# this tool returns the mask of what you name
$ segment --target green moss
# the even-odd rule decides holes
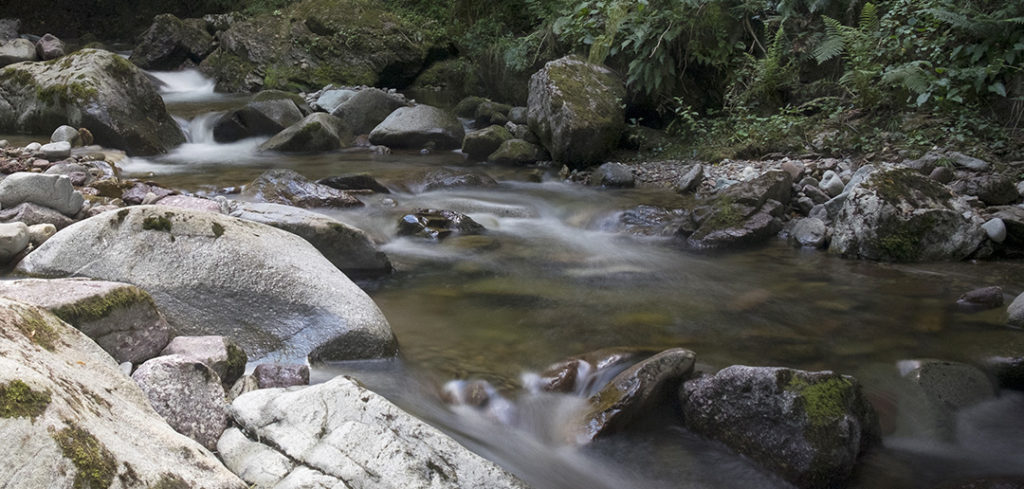
[[[211,228],[212,226],[212,231],[214,234],[216,238],[217,238],[221,237],[224,233],[225,232],[225,228],[220,224],[216,222],[213,222]]]
[[[712,213],[701,225],[701,229],[705,230],[709,232],[722,229],[726,229],[741,225],[746,217],[737,207],[733,199],[729,197],[723,197],[715,200]]]
[[[15,68],[7,67],[0,71],[0,82],[9,83],[24,86],[34,86],[34,81],[33,77],[30,73]]]
[[[135,287],[128,287],[120,287],[105,295],[91,297],[73,304],[54,309],[52,312],[67,323],[77,326],[84,323],[98,320],[108,316],[113,311],[129,307],[135,304],[143,303],[156,307],[148,294],[142,290]]]
[[[951,192],[946,187],[931,179],[923,176],[911,169],[899,169],[890,171],[878,172],[869,177],[871,186],[883,200],[890,202],[906,201],[918,206],[928,199],[950,208],[949,202],[952,197]]]
[[[73,485],[73,489],[93,489],[106,488],[110,486],[116,473],[116,463],[114,457],[106,447],[90,433],[75,425],[71,425],[51,435],[60,447],[65,457],[70,460],[77,470]]]
[[[83,82],[72,82],[62,85],[58,84],[44,87],[37,87],[36,92],[36,97],[40,100],[51,105],[67,105],[88,100],[95,96],[99,92],[95,87]]]
[[[45,412],[51,400],[50,391],[35,392],[26,384],[20,380],[14,380],[5,385],[0,385],[0,418],[29,417],[33,419]]]
[[[179,476],[175,474],[167,473],[163,473],[157,483],[150,487],[153,489],[191,489],[192,486]]]
[[[786,386],[786,390],[797,393],[803,401],[809,422],[814,426],[824,426],[834,422],[845,414],[852,383],[848,380],[840,376],[834,376],[812,384],[798,376],[794,376]]]
[[[897,229],[883,235],[878,242],[878,246],[883,254],[882,259],[899,262],[910,262],[915,261],[919,258],[921,251],[918,241],[919,237],[914,235],[905,229]]]
[[[128,209],[123,209],[117,212],[118,223],[123,222],[130,212],[130,210]]]
[[[26,309],[20,311],[21,320],[16,322],[16,327],[32,342],[40,346],[49,351],[54,351],[56,344],[60,337],[59,333],[41,313],[33,309]]]
[[[161,216],[151,216],[144,218],[142,226],[143,230],[150,230],[171,232],[172,228],[172,224],[169,218],[169,214]]]

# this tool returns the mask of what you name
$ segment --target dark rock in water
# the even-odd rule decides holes
[[[636,418],[642,415],[645,409],[670,399],[681,383],[692,374],[696,355],[691,351],[677,348],[664,351],[642,361],[623,371],[598,393],[588,399],[591,407],[582,415],[580,430],[576,441],[585,442],[620,431]]]
[[[625,87],[619,78],[607,68],[589,63],[575,55],[548,62],[543,68],[531,77],[528,101],[528,124],[555,161],[577,169],[601,162],[617,145],[625,126],[624,111],[622,103],[626,95]]]
[[[132,377],[145,394],[153,408],[176,431],[189,437],[211,450],[216,450],[217,441],[229,424],[228,407],[221,381],[217,374],[203,363],[177,355],[156,357],[144,363],[133,373]]]
[[[767,172],[749,181],[738,183],[727,188],[720,193],[720,198],[728,200],[734,203],[751,207],[756,209],[769,200],[774,200],[783,204],[787,204],[791,201],[793,180],[790,174],[783,171],[776,170]]]
[[[325,185],[321,185],[311,181],[293,170],[276,169],[264,172],[245,188],[241,195],[257,201],[290,205],[303,208],[336,207],[354,207],[364,205],[359,200],[345,192]]]
[[[669,209],[646,205],[642,205],[622,212],[616,224],[616,229],[638,236],[658,236],[669,237],[679,233],[681,229],[688,234],[693,232],[695,228],[691,213],[685,209]]]
[[[699,250],[727,249],[744,247],[764,242],[777,234],[784,227],[777,215],[783,207],[779,202],[772,200],[766,201],[762,206],[751,211],[749,206],[724,199],[718,199],[714,205],[699,222],[699,227],[686,237],[685,243],[691,248]],[[684,229],[679,230],[685,234]]]
[[[733,366],[722,370],[716,374],[685,382],[680,393],[684,422],[687,428],[699,434],[722,442],[734,450],[749,457],[765,468],[778,474],[799,488],[825,488],[842,487],[852,473],[858,456],[880,442],[880,430],[875,412],[862,393],[858,383],[854,378],[829,372],[808,372],[783,368]]]
[[[316,181],[316,183],[344,191],[351,190],[364,190],[373,192],[386,194],[390,193],[387,187],[378,182],[371,174],[356,174],[342,175],[324,178]]]
[[[959,297],[956,305],[962,309],[972,311],[992,309],[1002,306],[1004,302],[1002,287],[996,286],[990,286],[969,291]]]
[[[318,112],[309,115],[278,133],[259,147],[260,151],[273,151],[291,153],[310,153],[331,151],[352,146],[354,138],[351,132],[340,119],[328,114]]]
[[[401,218],[398,225],[398,235],[403,236],[415,236],[437,240],[441,240],[455,233],[464,234],[478,234],[484,232],[485,228],[464,214],[448,210],[418,209],[411,213],[406,215]]]
[[[145,203],[153,203],[165,197],[176,194],[176,191],[161,187],[154,183],[136,183],[128,189],[123,192],[121,199],[126,203],[130,205],[137,205]]]
[[[0,222],[22,222],[29,226],[40,224],[52,224],[59,230],[71,225],[75,221],[60,212],[50,208],[31,203],[22,203],[10,208],[3,208],[0,212]]]
[[[330,114],[338,118],[356,135],[368,134],[378,125],[397,109],[406,105],[405,99],[398,95],[375,88],[363,88],[330,110]]]
[[[973,218],[975,214],[962,198],[957,198],[942,185],[909,169],[877,170],[849,191],[835,219],[829,251],[842,255],[883,261],[910,262],[945,260],[960,260],[974,252],[985,238],[985,233]]]
[[[963,363],[935,360],[907,360],[900,362],[901,369],[909,370],[903,376],[921,388],[925,395],[939,408],[950,414],[988,399],[994,397],[995,391],[988,377],[978,368]]]
[[[453,111],[456,115],[463,118],[472,119],[475,115],[477,110],[480,105],[491,100],[484,97],[476,96],[467,96],[458,102],[454,108]]]
[[[56,63],[27,63],[0,68],[0,131],[48,134],[58,125],[64,124],[88,129],[94,136],[97,144],[124,150],[130,155],[149,155],[162,153],[185,142],[185,137],[178,125],[167,112],[161,97],[143,71],[117,54],[93,49],[83,49],[66,56]]]
[[[456,117],[439,108],[426,105],[419,105],[410,107],[401,107],[393,112],[370,132],[370,143],[398,148],[420,149],[430,145],[435,149],[443,150],[461,148],[465,134],[463,127]]]
[[[173,335],[173,331],[158,311],[151,297],[144,291],[130,284],[80,279],[25,279],[0,282],[0,296],[45,308],[91,338],[118,362],[142,363],[158,355]]]
[[[540,146],[529,142],[523,139],[517,139],[513,138],[505,141],[492,153],[487,158],[489,162],[505,165],[527,165],[550,159],[550,155]]]
[[[62,57],[66,54],[65,44],[58,37],[48,33],[44,35],[37,41],[35,46],[37,55],[40,60],[46,61]]]
[[[182,20],[171,14],[162,14],[154,17],[152,24],[140,38],[129,59],[139,67],[148,70],[168,71],[177,69],[187,62],[198,64],[214,49],[214,38],[205,30],[205,22],[199,19]]]
[[[247,360],[247,356],[243,349],[234,341],[227,337],[215,335],[211,336],[177,336],[159,353],[164,356],[173,355],[178,355],[189,360],[200,362],[214,371],[218,376],[222,384],[227,385],[232,384],[244,374]]]
[[[530,388],[549,392],[576,393],[590,397],[630,365],[658,353],[658,350],[620,347],[603,349],[576,356],[549,366],[531,382]]]
[[[481,129],[467,133],[463,141],[462,151],[468,156],[476,160],[484,160],[493,153],[507,140],[512,139],[512,135],[502,126],[492,125]]]
[[[257,366],[253,371],[253,375],[260,389],[273,388],[279,388],[308,385],[310,372],[307,365],[295,364],[287,364],[265,363]]]
[[[632,169],[626,165],[619,163],[604,163],[594,170],[591,179],[592,184],[610,188],[632,188],[635,184],[635,177]]]
[[[404,185],[414,192],[420,192],[465,187],[487,188],[497,186],[497,182],[489,176],[478,171],[468,169],[440,167],[423,171],[409,176],[409,181]]]
[[[274,135],[297,123],[303,119],[304,115],[298,104],[283,92],[272,90],[261,92],[245,106],[241,108],[223,115],[214,124],[213,131],[214,139],[218,142],[230,142],[252,137],[264,135]],[[306,151],[315,151],[314,147]],[[303,151],[299,148],[294,151]]]
[[[950,188],[956,194],[976,197],[987,205],[1006,205],[1019,201],[1021,197],[1016,188],[1016,181],[1005,175],[994,173],[988,173],[977,175],[971,175],[964,179],[956,181],[950,184]]]
[[[497,125],[502,126],[509,121],[507,115],[512,106],[487,100],[479,104],[474,112],[473,118],[474,118],[476,127],[485,127],[491,125]]]

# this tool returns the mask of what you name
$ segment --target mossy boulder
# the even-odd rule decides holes
[[[499,125],[492,125],[487,127],[467,133],[463,141],[462,150],[468,157],[478,160],[483,160],[498,149],[502,143],[513,138],[507,129]]]
[[[255,91],[266,88],[297,90],[316,90],[328,84],[383,86],[402,88],[412,82],[426,64],[435,36],[421,25],[370,0],[302,0],[280,10],[224,24],[225,29],[215,33],[220,46],[200,64],[201,69],[217,80],[219,89],[226,91]]]
[[[526,165],[550,159],[550,154],[542,147],[522,139],[517,139],[513,138],[505,141],[493,152],[487,158],[487,160],[494,163],[508,165]]]
[[[352,145],[354,138],[351,131],[341,119],[325,113],[317,112],[305,117],[284,129],[259,146],[260,151],[273,151],[289,153],[309,153],[331,151],[348,147]]]
[[[159,481],[171,477],[182,482],[183,487],[203,487],[211,489],[243,489],[247,486],[197,443],[173,431],[154,411],[136,384],[119,370],[116,362],[88,337],[43,309],[0,298],[0,434],[18,442],[8,445],[0,462],[0,480],[17,482],[19,487],[120,487],[138,489],[156,487]],[[40,343],[40,323],[53,335],[49,344]]]
[[[865,398],[856,379],[830,372],[809,372],[784,368],[732,366],[711,375],[685,382],[680,392],[684,422],[688,429],[698,434],[721,442],[737,452],[746,456],[800,488],[827,488],[842,487],[850,476],[858,457],[867,450],[880,443],[880,430],[876,413]]]
[[[616,148],[625,126],[624,111],[622,104],[626,94],[622,81],[608,68],[588,63],[575,55],[548,62],[544,68],[531,77],[528,104],[528,124],[555,161],[573,168],[582,168],[601,162],[609,152]]]
[[[86,129],[94,136],[96,144],[124,150],[130,155],[151,155],[165,152],[186,140],[182,131],[167,112],[162,99],[145,73],[125,59],[111,52],[93,49],[84,49],[58,59],[44,62],[23,62],[0,68],[0,132],[50,135],[55,127],[65,124]]]
[[[479,76],[471,61],[464,58],[455,58],[442,60],[432,64],[419,74],[412,85],[413,89],[439,89],[458,94],[472,93],[478,91],[480,84]]]
[[[944,186],[910,169],[877,170],[850,190],[835,220],[830,252],[846,256],[880,261],[907,262],[961,260],[975,252],[985,237],[980,220],[972,209],[960,198],[956,197]]]
[[[160,14],[153,19],[153,23],[141,37],[133,50],[129,60],[141,68],[148,70],[174,70],[186,63],[199,64],[213,49],[214,38],[206,31],[205,22],[200,19],[182,20],[172,14]]]

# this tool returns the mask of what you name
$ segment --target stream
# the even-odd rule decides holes
[[[568,356],[615,346],[684,347],[697,352],[698,368],[709,372],[735,363],[835,371],[857,377],[881,416],[886,447],[868,455],[853,482],[853,487],[930,487],[963,477],[1024,475],[1024,394],[1004,391],[995,399],[960,412],[952,438],[935,433],[928,413],[906,389],[896,364],[901,360],[927,358],[968,362],[1001,345],[1024,342],[1024,332],[1005,326],[1005,308],[969,314],[953,307],[959,294],[982,286],[1002,285],[1008,301],[1024,290],[1024,262],[984,262],[897,265],[840,259],[823,252],[793,249],[780,240],[758,249],[724,254],[694,254],[663,238],[637,238],[621,229],[622,212],[640,205],[672,206],[680,198],[669,191],[648,189],[604,190],[561,182],[553,169],[517,168],[467,162],[459,152],[373,154],[363,151],[296,156],[258,153],[259,138],[218,145],[211,137],[216,113],[243,105],[248,97],[214,93],[212,83],[193,72],[153,74],[163,81],[166,105],[188,134],[188,142],[163,157],[129,159],[122,165],[126,176],[150,179],[170,188],[211,196],[245,184],[269,168],[291,168],[311,179],[350,173],[370,173],[393,192],[358,196],[368,205],[358,209],[325,209],[322,213],[367,230],[394,262],[397,272],[389,277],[359,282],[384,312],[401,344],[400,360],[342,363],[314,367],[314,383],[342,374],[351,375],[515,473],[536,489],[631,488],[777,488],[790,487],[723,447],[687,432],[673,412],[653,412],[636,429],[580,448],[566,442],[565,422],[584,402],[577,396],[530,393],[523,379]],[[395,237],[399,216],[419,207],[460,210],[489,229],[485,236],[448,239],[440,243]],[[485,172],[500,183],[497,187],[422,191],[409,182],[408,174],[442,166]],[[488,413],[442,405],[438,393],[449,380],[487,380],[499,394]]]

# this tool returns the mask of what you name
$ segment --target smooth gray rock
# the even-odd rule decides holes
[[[679,178],[674,187],[675,191],[679,193],[686,193],[694,191],[700,186],[705,176],[703,165],[696,163],[691,165],[687,171]]]
[[[232,417],[239,428],[226,431],[218,446],[218,451],[228,467],[249,483],[265,487],[357,487],[372,489],[427,487],[437,489],[478,488],[501,489],[526,489],[524,484],[494,464],[471,452],[438,430],[404,412],[382,397],[368,390],[349,378],[339,377],[322,384],[298,389],[264,389],[242,395],[232,403]],[[315,480],[316,486],[299,486],[310,482]]]
[[[826,225],[820,219],[814,218],[800,219],[793,227],[790,236],[791,243],[797,246],[813,248],[820,248],[825,244],[827,231]]]
[[[214,124],[213,131],[214,140],[218,142],[230,142],[242,139],[268,135],[275,135],[301,121],[304,116],[303,110],[294,98],[294,94],[275,90],[267,90],[259,93],[243,107],[220,116]],[[331,124],[339,134],[344,134],[345,130],[339,127],[336,120],[329,118],[322,118]]]
[[[347,89],[324,90],[313,104],[322,111],[329,113],[356,94],[356,91]]]
[[[324,178],[316,181],[316,183],[328,186],[342,191],[354,190],[371,191],[369,192],[388,194],[390,190],[374,178],[371,174],[365,173],[351,174],[340,175]]]
[[[296,234],[310,243],[340,270],[350,277],[362,277],[386,274],[393,270],[390,261],[384,253],[380,252],[365,232],[321,214],[295,207],[269,203],[248,203],[238,202],[233,204],[234,210],[230,213],[233,217],[269,225]]]
[[[17,38],[4,42],[0,42],[0,67],[22,62],[31,62],[37,60],[37,55],[35,45],[30,41],[25,39]]]
[[[466,134],[462,145],[462,151],[471,158],[478,160],[485,160],[501,146],[507,140],[512,139],[512,134],[502,126],[492,125],[481,129],[473,131]]]
[[[281,388],[297,386],[304,386],[309,384],[310,374],[309,367],[304,364],[290,364],[264,363],[256,366],[251,375],[259,389],[270,388]]]
[[[950,188],[956,194],[976,197],[987,205],[994,206],[1010,204],[1020,201],[1020,196],[1016,188],[1016,181],[1005,175],[994,173],[986,173],[982,174],[972,174],[964,178],[951,183]]]
[[[808,372],[783,368],[732,366],[712,375],[685,382],[680,393],[685,426],[691,431],[719,441],[800,488],[823,488],[842,487],[850,476],[858,458],[863,452],[880,443],[880,431],[877,416],[863,394],[856,379],[829,372]]]
[[[44,224],[49,224],[54,226],[58,230],[62,229],[72,224],[74,220],[55,210],[48,207],[26,202],[13,207],[0,210],[0,222],[22,222],[29,226]]]
[[[273,151],[291,153],[309,153],[331,151],[351,146],[353,139],[352,133],[341,120],[328,114],[318,112],[309,115],[278,133],[270,139],[259,146],[260,151]]]
[[[64,124],[87,129],[95,138],[95,144],[124,150],[130,155],[151,155],[165,152],[185,142],[185,138],[179,126],[167,112],[161,97],[145,73],[127,60],[111,52],[93,49],[83,49],[65,56],[57,63],[21,63],[0,68],[0,132],[47,134],[57,125]],[[36,96],[39,92],[53,94],[47,97]],[[10,107],[8,114],[2,109],[5,105]]]
[[[129,60],[141,68],[148,70],[160,70],[167,71],[179,69],[185,63],[199,64],[214,48],[214,37],[205,29],[205,23],[197,19],[192,19],[184,21],[171,14],[160,14],[153,18],[153,23],[140,37],[133,50]]]
[[[981,227],[985,232],[989,239],[996,243],[1003,243],[1007,237],[1007,229],[1003,220],[999,218],[992,218],[984,223]]]
[[[819,185],[821,189],[827,193],[830,197],[835,197],[842,193],[845,185],[840,177],[834,173],[827,178],[823,178]]]
[[[66,45],[58,38],[51,34],[47,33],[40,38],[35,44],[36,52],[38,59],[45,61],[56,59],[66,55]]]
[[[18,222],[8,223],[0,224],[0,264],[7,264],[28,247],[30,240],[28,228],[24,223]]]
[[[175,355],[204,364],[216,373],[222,384],[227,385],[235,383],[245,372],[247,360],[247,356],[242,348],[231,339],[223,336],[178,336],[171,340],[159,354],[163,356]]]
[[[1024,327],[1024,292],[1021,295],[1017,296],[1013,302],[1008,306],[1008,325],[1019,327]]]
[[[420,149],[430,146],[440,150],[461,148],[465,133],[462,124],[455,116],[441,109],[426,105],[418,105],[410,107],[400,107],[389,115],[369,133],[370,143],[398,148]]]
[[[72,145],[69,141],[60,141],[58,142],[54,142],[43,145],[40,149],[41,156],[46,159],[52,161],[57,161],[70,157]]]
[[[67,125],[62,125],[55,130],[51,135],[50,140],[51,143],[62,142],[67,142],[74,146],[81,146],[81,137],[78,129]]]
[[[550,156],[545,149],[536,144],[531,143],[523,139],[518,139],[514,138],[505,141],[492,153],[487,158],[490,162],[503,165],[527,165],[542,161],[548,160]]]
[[[576,56],[569,56],[549,62],[531,77],[528,98],[528,124],[555,161],[567,165],[571,168],[581,168],[601,162],[609,152],[617,146],[625,127],[623,101],[626,95],[624,84],[613,72],[602,66],[591,64]]]
[[[9,445],[0,459],[0,479],[21,487],[42,488],[71,488],[84,482],[94,487],[146,488],[151,487],[202,487],[209,489],[244,489],[248,486],[226,469],[216,457],[196,442],[173,431],[153,409],[137,385],[119,370],[117,363],[89,338],[44,310],[0,298],[0,386],[9,387],[19,382],[40,401],[33,416],[0,417],[0,436],[17,442]],[[69,455],[78,449],[92,454],[88,464],[79,468]]]
[[[56,210],[67,216],[73,216],[80,211],[84,202],[84,197],[79,192],[75,191],[68,177],[61,175],[51,175],[22,172],[11,174],[0,182],[0,204],[5,208],[14,207],[22,203],[33,203]]]
[[[228,407],[220,378],[212,369],[200,361],[179,355],[168,355],[148,360],[136,369],[132,377],[149,400],[152,407],[176,431],[191,438],[210,450],[216,450],[218,440],[229,424]]]
[[[35,224],[28,227],[30,243],[34,246],[38,246],[54,235],[57,231],[56,227],[52,224]]]
[[[954,162],[957,166],[975,171],[985,171],[989,169],[991,165],[986,161],[957,152],[949,152],[945,155]]]
[[[369,134],[378,125],[397,109],[406,105],[404,97],[375,88],[365,88],[358,91],[340,103],[334,108],[327,111],[332,115],[340,119],[355,135]]]
[[[242,196],[255,201],[288,205],[304,208],[345,207],[355,207],[364,205],[359,200],[346,192],[311,181],[294,170],[275,169],[266,171],[245,187]]]
[[[971,290],[960,296],[957,301],[957,305],[964,309],[973,310],[980,310],[997,308],[1003,305],[1004,301],[1002,288],[998,286],[991,286]]]
[[[0,296],[41,307],[51,312],[92,339],[119,363],[128,362],[139,364],[159,355],[173,335],[173,331],[158,310],[151,297],[144,291],[130,284],[76,278],[66,279],[26,279],[0,282]]]
[[[186,335],[226,335],[237,341],[253,359],[274,358],[302,359],[308,352],[313,360],[333,360],[386,357],[396,354],[397,345],[388,323],[372,300],[307,242],[292,234],[268,226],[222,215],[160,206],[139,206],[107,212],[78,223],[55,235],[18,265],[17,272],[49,277],[75,275],[132,283],[149,292],[170,323]]]
[[[405,180],[400,182],[401,186],[414,193],[418,193],[431,191],[466,187],[477,188],[483,188],[496,187],[498,182],[484,172],[468,168],[435,167],[417,172],[411,172],[403,176]]]
[[[594,170],[591,179],[591,184],[612,188],[632,188],[635,184],[635,177],[632,169],[624,164],[618,163],[604,163]]]

